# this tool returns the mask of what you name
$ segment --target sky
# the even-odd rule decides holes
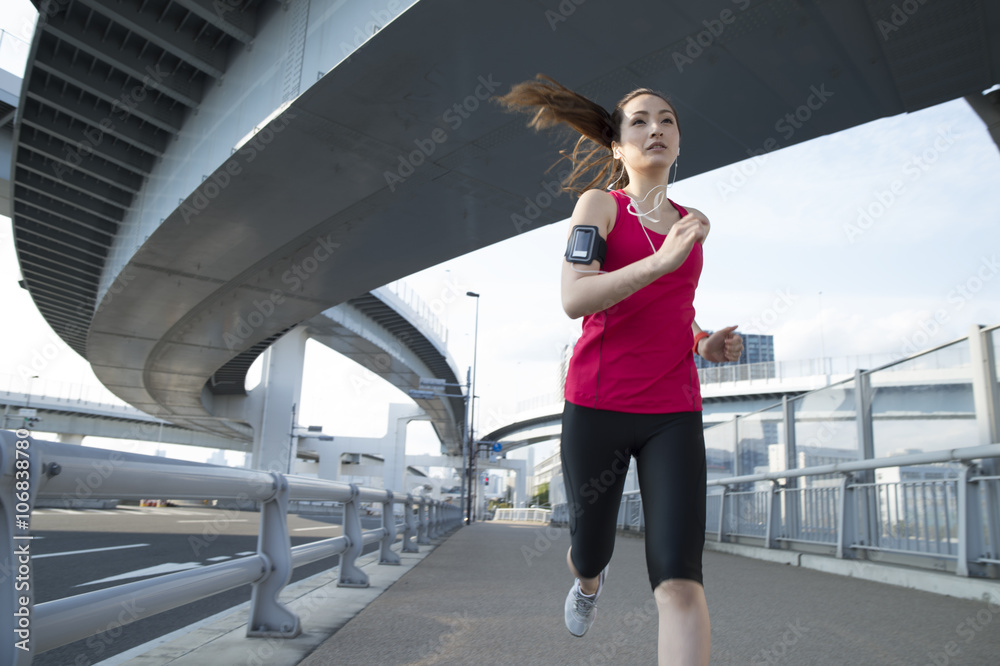
[[[910,114],[883,119],[686,179],[682,160],[669,197],[702,210],[713,223],[695,305],[700,326],[709,330],[739,324],[739,332],[773,334],[777,361],[889,353],[901,356],[913,348],[932,347],[966,335],[971,324],[1000,323],[1000,153],[983,123],[964,101],[957,100]],[[448,347],[463,378],[476,350],[478,430],[483,433],[507,422],[517,402],[557,391],[561,350],[577,338],[581,324],[564,315],[559,301],[559,273],[569,225],[565,220],[422,271],[404,280],[438,315],[449,331]],[[356,381],[368,373],[312,341],[307,347],[300,425],[323,425],[325,433],[344,436],[380,436],[385,430],[389,402],[410,402],[406,395],[380,381]],[[87,363],[54,335],[21,288],[9,220],[0,218],[0,295],[11,318],[1,335],[6,351],[0,363],[0,389],[20,379],[7,379],[42,358],[37,383],[63,381],[99,387]],[[31,5],[24,0],[6,0],[1,27],[21,37],[29,24],[15,7]],[[429,424],[412,424],[410,453],[437,450]],[[465,296],[467,290],[480,293],[476,336],[476,300]]]

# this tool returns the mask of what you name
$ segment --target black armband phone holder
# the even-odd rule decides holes
[[[596,260],[604,264],[607,250],[607,242],[600,234],[597,227],[592,225],[578,225],[573,227],[565,255],[567,261],[572,263],[589,264]]]

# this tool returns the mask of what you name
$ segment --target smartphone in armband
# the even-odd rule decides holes
[[[565,255],[566,260],[571,263],[589,264],[596,260],[604,264],[607,250],[607,242],[600,234],[597,227],[592,225],[576,225],[572,230]]]

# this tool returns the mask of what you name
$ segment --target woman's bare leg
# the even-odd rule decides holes
[[[653,592],[659,614],[658,649],[658,666],[708,666],[710,654],[710,623],[706,599],[703,586],[696,581],[684,579],[672,579],[661,582]]]

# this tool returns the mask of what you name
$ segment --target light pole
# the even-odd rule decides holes
[[[823,326],[823,316],[822,295],[822,291],[819,291],[819,304],[820,326],[821,350],[821,363],[823,376],[826,376],[825,345]]]
[[[23,418],[22,428],[28,428],[29,425],[34,426],[38,419],[33,419],[30,408],[31,394],[34,380],[39,377],[36,375],[32,375],[29,379]]]
[[[467,523],[474,522],[473,503],[474,486],[473,481],[473,471],[475,450],[473,444],[475,440],[474,430],[475,426],[474,416],[475,408],[475,391],[477,367],[478,324],[479,302],[479,294],[468,290],[466,295],[476,299],[476,312],[474,334],[474,350],[472,370],[472,380],[470,393],[469,438],[468,444],[469,450],[469,465],[466,471],[468,492],[467,497]]]

